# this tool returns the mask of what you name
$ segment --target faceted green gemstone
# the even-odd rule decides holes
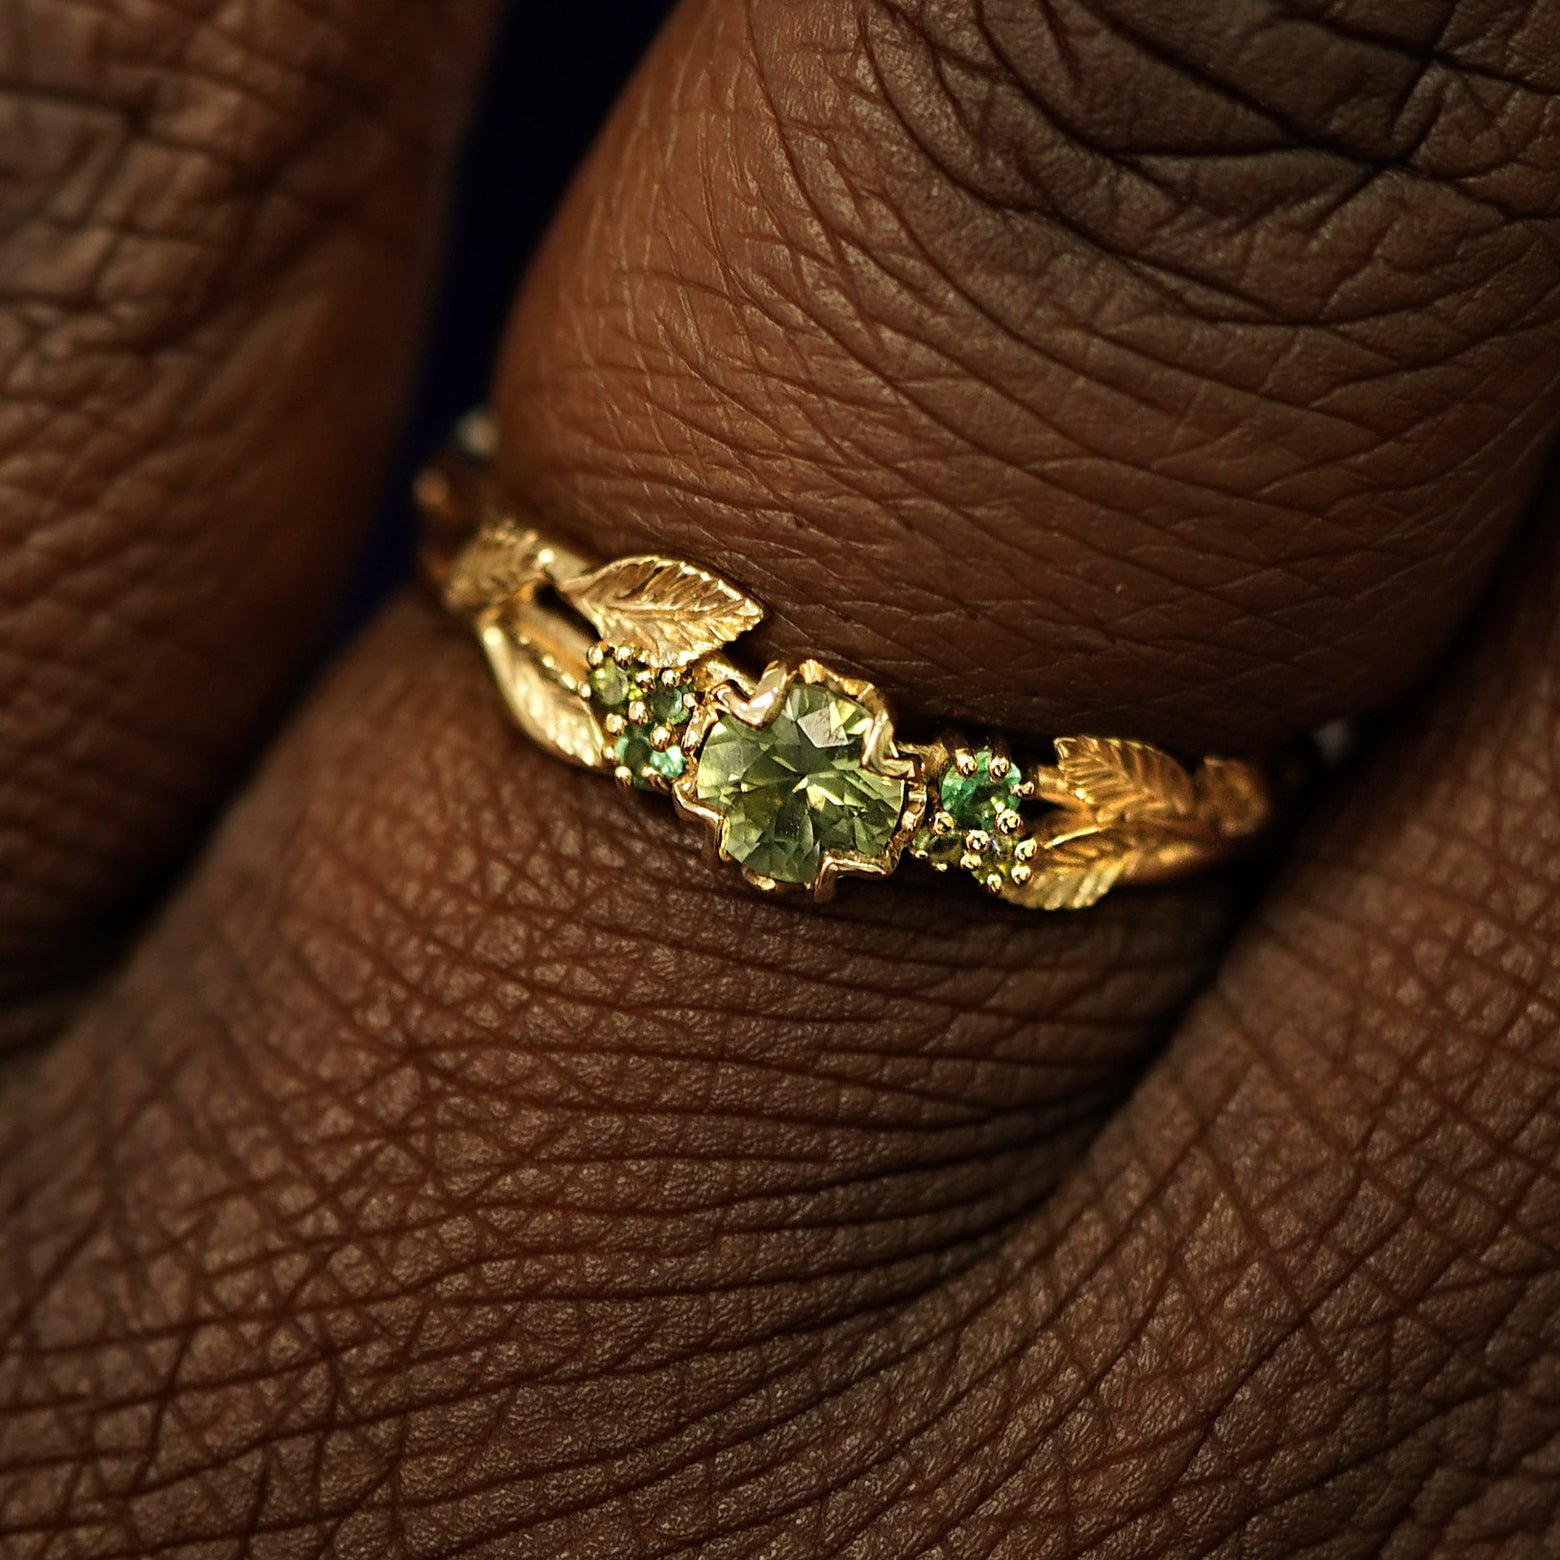
[[[648,730],[631,725],[618,739],[613,751],[616,764],[629,768],[637,784],[645,770],[658,755],[650,742]]]
[[[594,701],[608,712],[619,712],[625,707],[633,691],[633,685],[627,673],[616,661],[609,657],[599,666],[592,669],[589,675],[589,684]]]
[[[673,745],[659,752],[652,744],[650,727],[630,724],[618,739],[613,749],[615,763],[631,770],[634,785],[641,790],[655,790],[655,786],[645,771],[669,781],[682,776],[686,766],[685,757],[680,747]]]
[[[950,763],[940,780],[941,809],[953,817],[960,832],[978,828],[993,832],[998,814],[1006,810],[1017,810],[1020,804],[1018,789],[1022,782],[1021,770],[1014,764],[1001,778],[991,775],[991,764],[995,755],[990,748],[982,748],[973,755],[975,763],[972,773],[966,776]]]
[[[653,753],[648,766],[657,774],[668,780],[674,780],[683,774],[686,766],[684,756],[680,747],[673,745],[662,751]]]
[[[672,727],[679,726],[688,720],[690,712],[686,700],[688,689],[682,685],[668,685],[658,681],[649,696],[648,703],[652,716],[656,723]]]
[[[733,716],[721,717],[710,730],[699,756],[695,794],[723,816],[722,843],[728,854],[754,872],[780,882],[807,883],[816,877],[826,854],[882,855],[894,835],[905,800],[905,783],[866,771],[862,744],[873,717],[863,705],[819,685],[795,683],[765,727],[755,729]]]
[[[966,850],[964,831],[955,830],[946,834],[938,834],[929,826],[923,826],[913,838],[910,847],[912,854],[934,865],[957,866]]]
[[[1017,854],[1018,841],[1012,837],[994,836],[978,867],[973,870],[971,875],[985,887],[994,892],[1011,880],[1012,874],[1020,859]]]

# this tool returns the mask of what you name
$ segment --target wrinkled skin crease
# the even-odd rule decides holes
[[[0,1045],[38,1036],[70,1008],[68,989],[105,956],[181,854],[289,691],[337,604],[412,364],[443,179],[490,7],[478,0],[399,6],[384,0],[248,8],[207,0],[181,5],[15,2],[0,23],[0,141],[8,148],[0,185],[0,889]]]
[[[819,652],[924,712],[1043,732],[1095,728],[1238,752],[1414,691],[1351,771],[1328,782],[1274,863],[1057,917],[1026,916],[911,874],[820,911],[743,895],[667,812],[547,761],[505,728],[475,647],[420,600],[391,607],[290,726],[125,968],[0,1102],[0,1548],[21,1555],[1546,1555],[1558,1546],[1560,1123],[1560,551],[1552,501],[1533,499],[1554,426],[1557,5],[1480,1],[1276,7],[692,2],[677,13],[604,135],[519,298],[496,388],[510,478],[603,553],[651,544],[729,571],[775,609],[764,649]],[[55,747],[25,691],[69,666],[85,584],[25,572],[51,532],[20,477],[0,511],[0,579],[30,590],[31,616],[0,614],[5,774],[6,923],[19,970],[72,969],[81,934],[136,892],[221,784],[159,737],[175,713],[206,755],[255,740],[263,697],[212,712],[198,677],[77,683],[79,743]],[[88,570],[145,634],[225,666],[255,628],[202,614],[206,547],[236,548],[293,494],[352,491],[391,424],[388,387],[329,481],[255,410],[224,443],[100,413],[130,446],[72,501],[144,556],[145,597]],[[325,0],[263,27],[264,52],[377,125],[414,100],[420,127],[254,174],[267,196],[367,168],[365,189],[433,186],[481,19],[424,2],[396,9],[396,47],[372,47],[389,13],[363,0]],[[230,320],[306,286],[314,312],[296,383],[345,364],[369,261],[298,261],[265,250],[221,265]],[[223,541],[193,511],[163,532],[116,494],[189,448],[248,471]],[[60,201],[64,143],[4,190],[0,320],[21,320],[29,266],[62,276],[71,236],[28,224],[28,196]],[[51,91],[88,57],[74,27],[105,28],[148,71],[164,50],[89,6],[33,19],[44,46],[0,45]],[[324,602],[339,545],[315,512],[270,553],[254,611],[306,579]],[[91,372],[92,297],[60,296],[55,373]],[[37,474],[61,459],[19,395],[0,458]],[[189,356],[127,340],[118,375],[156,379]],[[421,74],[430,38],[453,51],[435,92]],[[278,630],[257,681],[282,678],[291,651]],[[235,48],[221,7],[200,39]]]

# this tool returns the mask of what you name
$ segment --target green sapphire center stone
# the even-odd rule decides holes
[[[731,857],[755,873],[786,884],[814,881],[826,855],[878,856],[886,852],[905,804],[906,782],[869,772],[864,766],[864,739],[873,717],[863,705],[821,685],[793,683],[766,726],[756,728],[726,714],[713,725],[700,752],[695,788],[699,800],[723,815],[722,846]]]

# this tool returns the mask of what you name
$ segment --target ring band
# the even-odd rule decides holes
[[[1086,908],[1119,883],[1165,881],[1224,859],[1264,829],[1273,814],[1272,789],[1260,768],[1243,760],[1208,757],[1192,770],[1156,747],[1134,740],[1086,735],[1055,738],[1053,764],[1021,764],[1000,736],[974,743],[951,729],[922,744],[901,739],[885,699],[870,683],[834,671],[817,660],[774,661],[756,678],[729,659],[728,647],[763,620],[763,608],[735,585],[692,563],[662,555],[629,556],[598,566],[543,535],[503,500],[491,475],[492,418],[475,412],[415,485],[424,524],[423,564],[447,608],[474,627],[514,722],[542,748],[576,765],[613,774],[626,787],[669,794],[680,812],[707,825],[716,854],[760,890],[804,889],[823,902],[843,876],[887,877],[906,855],[942,872],[962,871],[1011,905],[1052,910]]]

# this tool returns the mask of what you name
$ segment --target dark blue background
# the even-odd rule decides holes
[[[669,0],[586,0],[569,6],[520,0],[511,9],[494,51],[485,89],[459,169],[446,259],[422,374],[382,515],[370,543],[343,632],[350,632],[386,593],[405,578],[411,565],[414,529],[406,492],[419,464],[460,414],[483,399],[507,310],[529,255],[618,92],[670,7]]]

